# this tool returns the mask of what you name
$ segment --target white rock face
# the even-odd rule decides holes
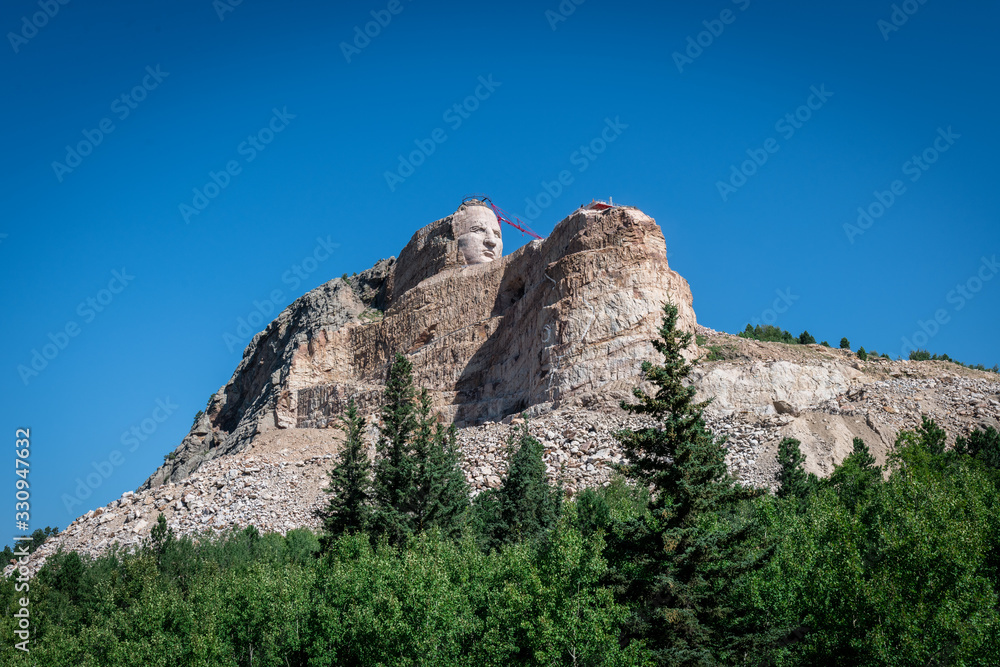
[[[737,412],[748,412],[759,415],[778,415],[775,403],[782,402],[796,412],[808,410],[845,392],[853,386],[864,381],[862,373],[845,364],[824,363],[802,364],[789,361],[757,361],[743,365],[720,365],[705,369],[697,369],[691,375],[699,391],[699,399],[714,397],[711,409],[725,416]]]

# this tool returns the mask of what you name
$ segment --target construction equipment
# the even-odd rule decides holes
[[[474,194],[463,198],[462,203],[476,201],[488,205],[493,211],[499,222],[504,222],[512,226],[522,232],[536,239],[543,238],[537,234],[525,223],[515,216],[507,213],[502,209],[495,205],[488,196],[481,194]]]

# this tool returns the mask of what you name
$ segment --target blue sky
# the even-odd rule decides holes
[[[360,271],[400,250],[416,228],[452,212],[465,194],[482,191],[544,235],[581,203],[610,196],[653,215],[664,229],[671,265],[690,282],[700,323],[734,333],[754,320],[896,355],[922,329],[926,348],[972,363],[998,364],[998,233],[997,7],[994,3],[890,2],[808,3],[750,0],[685,3],[560,2],[478,4],[411,0],[331,3],[206,0],[127,2],[13,0],[0,10],[4,135],[0,252],[4,325],[0,361],[4,390],[0,418],[12,446],[16,427],[31,427],[31,528],[60,525],[140,484],[185,435],[195,413],[230,376],[249,338],[240,321],[264,322],[302,293],[342,273]],[[526,240],[506,229],[506,253]],[[94,471],[106,474],[94,488],[79,486]],[[8,470],[9,512],[13,532],[13,470]]]

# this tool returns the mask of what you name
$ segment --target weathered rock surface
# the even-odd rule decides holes
[[[399,349],[412,361],[417,382],[431,390],[437,411],[458,422],[463,469],[474,493],[498,486],[507,468],[507,442],[526,411],[531,432],[544,444],[547,472],[571,493],[607,482],[623,454],[613,434],[620,429],[652,425],[616,407],[640,379],[641,361],[660,361],[652,346],[665,300],[679,304],[682,327],[699,335],[694,355],[713,355],[696,366],[691,378],[701,398],[713,398],[705,419],[715,434],[727,437],[727,463],[735,477],[747,485],[773,486],[778,442],[787,435],[801,439],[807,470],[825,475],[851,451],[852,437],[862,437],[883,464],[899,430],[916,428],[923,413],[933,417],[949,434],[949,442],[976,427],[1000,426],[1000,377],[945,362],[860,361],[848,351],[747,340],[696,325],[688,284],[666,265],[664,237],[652,219],[635,209],[622,207],[603,212],[579,210],[559,224],[548,239],[531,243],[507,257],[472,266],[463,265],[449,216],[418,231],[397,260],[384,260],[350,280],[334,279],[295,301],[251,341],[231,381],[218,391],[170,460],[137,491],[82,516],[31,556],[31,573],[58,547],[97,554],[116,542],[132,547],[147,538],[161,511],[178,534],[213,532],[252,524],[264,531],[318,526],[312,512],[325,502],[326,473],[340,447],[340,432],[332,427],[347,397],[354,395],[373,418],[389,359]],[[367,433],[370,452],[375,447],[374,424]]]
[[[212,457],[242,451],[256,436],[273,428],[322,428],[339,414],[350,396],[365,410],[378,405],[389,362],[396,352],[404,352],[413,364],[415,381],[430,391],[435,407],[447,420],[469,425],[526,411],[535,414],[577,398],[612,401],[633,386],[641,362],[654,354],[650,342],[660,324],[662,304],[669,300],[679,305],[681,326],[692,332],[696,324],[689,286],[667,263],[665,237],[652,219],[633,207],[617,207],[603,212],[580,209],[558,224],[551,235],[488,263],[463,266],[451,215],[418,230],[396,260],[385,260],[351,280],[335,279],[298,299],[252,340],[230,382],[211,399],[204,418],[197,423],[171,458],[140,489],[182,479]]]

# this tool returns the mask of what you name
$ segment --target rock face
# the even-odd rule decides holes
[[[726,440],[728,469],[743,484],[774,487],[778,444],[787,435],[801,440],[807,470],[826,476],[851,450],[852,437],[862,437],[882,464],[899,430],[918,427],[922,413],[933,417],[953,440],[977,427],[1000,426],[1000,377],[941,361],[860,361],[850,352],[817,346],[758,342],[714,331],[696,323],[688,284],[667,266],[664,237],[653,220],[634,208],[620,207],[601,212],[579,209],[559,224],[548,239],[533,242],[506,257],[489,259],[487,252],[465,253],[474,230],[462,210],[419,230],[399,255],[347,280],[336,278],[296,300],[251,341],[233,377],[214,395],[170,460],[138,490],[80,517],[31,556],[27,568],[32,574],[58,547],[96,555],[116,543],[132,548],[146,539],[160,512],[177,533],[189,534],[255,525],[263,531],[283,532],[298,526],[319,527],[312,511],[325,502],[326,475],[341,445],[341,432],[330,427],[349,396],[354,396],[368,415],[378,406],[389,361],[398,350],[412,360],[416,382],[430,390],[436,411],[458,422],[462,466],[473,493],[499,486],[507,468],[507,440],[525,412],[531,414],[530,432],[542,442],[547,473],[570,493],[607,482],[623,454],[614,436],[619,429],[655,426],[616,407],[639,380],[641,361],[662,361],[651,345],[660,325],[662,304],[669,300],[679,306],[681,327],[698,335],[690,355],[707,357],[690,374],[700,399],[714,399],[704,415],[709,428]],[[365,438],[372,452],[377,434],[371,421]],[[484,234],[473,241],[486,249],[492,241]]]
[[[325,428],[338,416],[351,396],[368,412],[378,406],[390,359],[400,351],[413,363],[415,383],[430,390],[436,412],[462,426],[525,412],[535,414],[573,402],[616,401],[634,386],[642,361],[655,357],[651,342],[660,326],[662,305],[669,300],[679,307],[680,327],[692,332],[696,325],[690,288],[685,280],[667,266],[665,237],[653,219],[633,207],[619,207],[598,211],[581,208],[559,223],[548,238],[531,242],[508,256],[467,265],[468,206],[463,205],[456,213],[418,230],[396,260],[388,259],[350,280],[335,279],[298,299],[252,340],[231,380],[211,400],[206,411],[175,453],[139,490],[182,479],[207,460],[244,449],[256,436],[275,428]]]

